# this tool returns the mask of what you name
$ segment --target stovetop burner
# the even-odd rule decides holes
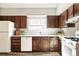
[[[63,38],[69,39],[73,41],[79,42],[77,41],[79,41],[79,38],[77,37],[65,37]]]

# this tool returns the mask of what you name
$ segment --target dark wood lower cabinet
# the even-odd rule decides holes
[[[40,50],[44,52],[48,52],[49,50],[49,41],[48,37],[41,37],[40,40],[41,40],[40,44],[41,46],[40,47],[41,49]]]
[[[60,43],[62,42],[59,42],[59,38],[55,37],[33,37],[32,42],[32,51],[39,52],[58,52],[62,49],[60,49]]]
[[[32,51],[35,52],[60,52],[61,54],[61,42],[58,37],[32,37]],[[21,37],[11,37],[11,51],[14,52],[21,52]]]
[[[21,52],[21,37],[11,37],[11,51],[14,52]]]
[[[55,38],[50,37],[52,38],[48,38],[50,39],[50,48],[49,48],[51,52],[58,52],[59,50],[58,44],[59,46],[58,40],[55,36]]]
[[[38,52],[36,51],[40,52],[40,38],[38,37],[33,37],[32,40],[32,51],[34,52]]]

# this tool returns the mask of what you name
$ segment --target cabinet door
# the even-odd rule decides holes
[[[68,10],[67,10],[62,13],[63,17],[63,20],[67,21],[68,19]]]
[[[74,13],[75,17],[77,15],[79,15],[79,3],[75,3],[74,6]]]
[[[21,28],[26,28],[27,26],[27,17],[25,16],[21,16]]]
[[[40,50],[40,37],[32,37],[32,51],[37,52],[41,51]]]
[[[62,13],[59,17],[59,27],[62,28],[65,26],[65,19],[64,21]]]
[[[11,51],[14,52],[20,52],[21,50],[21,37],[11,37]]]
[[[68,19],[73,17],[74,15],[74,10],[73,12],[74,8],[73,10],[73,4],[72,6],[68,8]]]
[[[0,21],[7,21],[8,20],[8,16],[0,16]]]
[[[21,24],[20,26],[21,20],[21,16],[14,16],[15,22],[15,28],[20,28]]]
[[[51,36],[50,41],[50,51],[53,52],[58,52],[59,49],[58,44],[59,46],[58,42],[58,39],[56,38],[52,38]]]
[[[61,53],[62,49],[61,51],[61,45],[62,43],[60,38],[56,38],[58,39],[58,49],[60,50],[58,50],[61,55],[62,55],[62,51]]]
[[[47,16],[47,28],[54,28],[58,27],[58,20],[57,16]]]
[[[46,52],[50,51],[49,50],[49,41],[48,37],[41,37],[41,44],[40,42],[41,46],[41,51]]]
[[[59,28],[59,16],[56,16],[55,24],[55,28]]]

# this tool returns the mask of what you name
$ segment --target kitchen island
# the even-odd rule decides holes
[[[11,51],[14,52],[28,51],[35,52],[60,52],[61,48],[61,43],[59,37],[56,35],[15,35],[11,37],[11,41],[12,45],[10,46],[12,46]]]

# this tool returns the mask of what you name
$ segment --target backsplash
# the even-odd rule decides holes
[[[58,28],[47,28],[47,29],[35,30],[22,29],[20,29],[21,33],[21,35],[56,35],[60,29]]]
[[[58,28],[48,28],[47,30],[47,34],[52,35],[53,35],[57,34],[60,29]]]
[[[61,29],[64,30],[64,35],[67,36],[75,36],[76,28],[75,27],[71,27],[69,28],[65,28]]]

